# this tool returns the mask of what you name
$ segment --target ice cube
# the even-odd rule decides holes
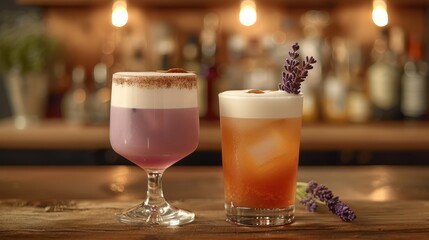
[[[282,136],[281,132],[273,130],[265,130],[261,133],[257,135],[259,136],[254,136],[248,139],[247,147],[248,154],[251,158],[257,167],[259,167],[265,164],[271,160],[285,154],[285,146],[284,139]]]
[[[250,137],[251,138],[256,134],[262,133],[265,134],[265,130],[268,129],[278,121],[274,120],[250,120],[250,121],[247,119],[242,121],[238,120],[234,121],[234,127],[239,133]]]

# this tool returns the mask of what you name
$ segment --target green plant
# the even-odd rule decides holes
[[[42,31],[34,24],[30,23],[28,24],[24,24],[20,26],[9,26],[7,27],[3,26],[0,30],[0,73],[6,73],[14,68],[18,68],[22,73],[35,72],[41,72],[46,71],[54,59],[58,48],[57,42],[52,38],[42,33]]]

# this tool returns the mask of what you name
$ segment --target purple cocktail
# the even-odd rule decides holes
[[[161,177],[166,168],[193,152],[197,147],[199,136],[199,117],[197,103],[197,82],[196,75],[191,73],[131,72],[115,73],[112,80],[112,93],[110,127],[110,141],[113,149],[119,154],[144,169],[148,175],[148,185],[147,198],[145,202],[118,215],[119,221],[123,223],[154,225],[164,225],[168,226],[184,224],[193,221],[194,217],[193,213],[173,207],[166,202],[162,192]]]
[[[199,125],[198,120],[198,110],[196,107],[179,109],[144,109],[117,107],[111,106],[111,128],[110,133],[111,143],[115,151],[132,162],[144,169],[161,170],[165,169],[179,160],[188,155],[195,150],[198,142]]]

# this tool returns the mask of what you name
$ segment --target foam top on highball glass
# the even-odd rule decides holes
[[[249,93],[250,90],[229,90],[231,91],[226,91],[219,94],[220,116],[238,118],[256,118],[260,119],[265,118],[283,118],[302,117],[303,99],[302,95],[291,94],[281,90],[273,91],[266,90],[262,91],[257,90],[257,93]]]
[[[197,76],[193,73],[161,72],[119,72],[113,74],[112,83],[112,91],[111,106],[134,108],[159,109],[180,108],[197,107]]]

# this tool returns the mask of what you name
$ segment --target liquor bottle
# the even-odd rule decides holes
[[[90,111],[89,111],[91,123],[98,124],[102,124],[107,123],[109,119],[110,107],[110,90],[107,85],[107,66],[102,63],[98,63],[93,70],[93,75],[95,87],[94,91],[90,93],[89,100],[89,105]]]
[[[330,72],[325,80],[324,84],[323,93],[323,113],[324,119],[330,122],[345,122],[347,115],[347,86],[345,82],[336,71],[335,67]]]
[[[350,77],[349,62],[349,52],[346,40],[338,38],[333,40],[332,47],[332,56],[330,69],[323,86],[323,118],[329,122],[344,122],[347,118],[347,100]]]
[[[208,13],[210,14],[205,15],[203,21],[203,27],[200,34],[201,44],[201,53],[202,57],[201,62],[201,75],[203,83],[204,88],[204,93],[202,94],[205,98],[206,107],[205,112],[204,118],[209,119],[213,119],[217,118],[218,112],[218,104],[216,86],[219,75],[217,62],[216,57],[218,50],[217,40],[218,34],[219,19],[217,15],[213,13]]]
[[[370,112],[370,104],[367,95],[363,86],[359,82],[363,80],[357,79],[355,83],[351,85],[350,90],[348,94],[347,101],[347,109],[348,121],[354,123],[363,123],[367,122],[370,118],[371,113]]]
[[[369,87],[369,95],[372,107],[372,118],[375,120],[395,120],[400,119],[400,78],[401,76],[400,69],[397,65],[395,56],[388,47],[387,31],[382,30],[381,37],[376,40],[374,44],[373,53],[374,62],[368,69],[367,75]]]
[[[87,90],[84,83],[85,79],[85,69],[81,66],[77,66],[79,67],[74,68],[72,72],[72,86],[70,90],[65,94],[62,104],[62,108],[63,116],[67,122],[74,124],[84,124],[87,120]]]
[[[363,51],[359,44],[352,42],[349,45],[349,60],[350,84],[347,99],[347,113],[348,121],[352,123],[364,123],[369,120],[371,115],[370,110],[371,110],[368,95],[366,79],[363,75],[364,73],[363,69],[364,69]]]
[[[46,118],[61,118],[62,116],[61,105],[63,97],[65,90],[64,82],[68,82],[67,81],[66,67],[64,61],[58,60],[53,64],[52,71],[53,83],[50,91],[48,96],[48,100],[46,112]]]
[[[306,122],[314,122],[318,120],[319,118],[318,98],[316,90],[305,84],[304,83],[301,87],[301,91],[305,96],[305,100],[303,103],[303,121]]]
[[[187,40],[182,49],[183,67],[185,70],[193,72],[197,75],[198,79],[198,101],[199,115],[204,116],[207,111],[207,105],[206,90],[206,86],[201,75],[201,65],[199,57],[200,57],[200,49],[198,41],[198,36],[195,34],[188,34]]]
[[[312,74],[308,76],[307,80],[303,82],[301,86],[305,99],[303,107],[303,121],[308,122],[313,122],[319,120],[321,116],[326,109],[324,105],[324,99],[323,99],[326,87],[322,81],[327,75],[330,63],[329,61],[331,50],[325,38],[325,29],[327,29],[330,24],[330,15],[325,11],[319,11],[311,10],[306,12],[301,16],[300,21],[303,28],[304,38],[300,40],[302,48],[302,56],[313,56],[318,62],[312,70]]]
[[[405,119],[410,119],[419,120],[424,119],[427,111],[427,74],[428,66],[426,62],[422,61],[422,47],[421,42],[416,39],[417,38],[412,37],[409,41],[408,52],[408,60],[404,66],[404,72],[402,78],[401,111]]]

